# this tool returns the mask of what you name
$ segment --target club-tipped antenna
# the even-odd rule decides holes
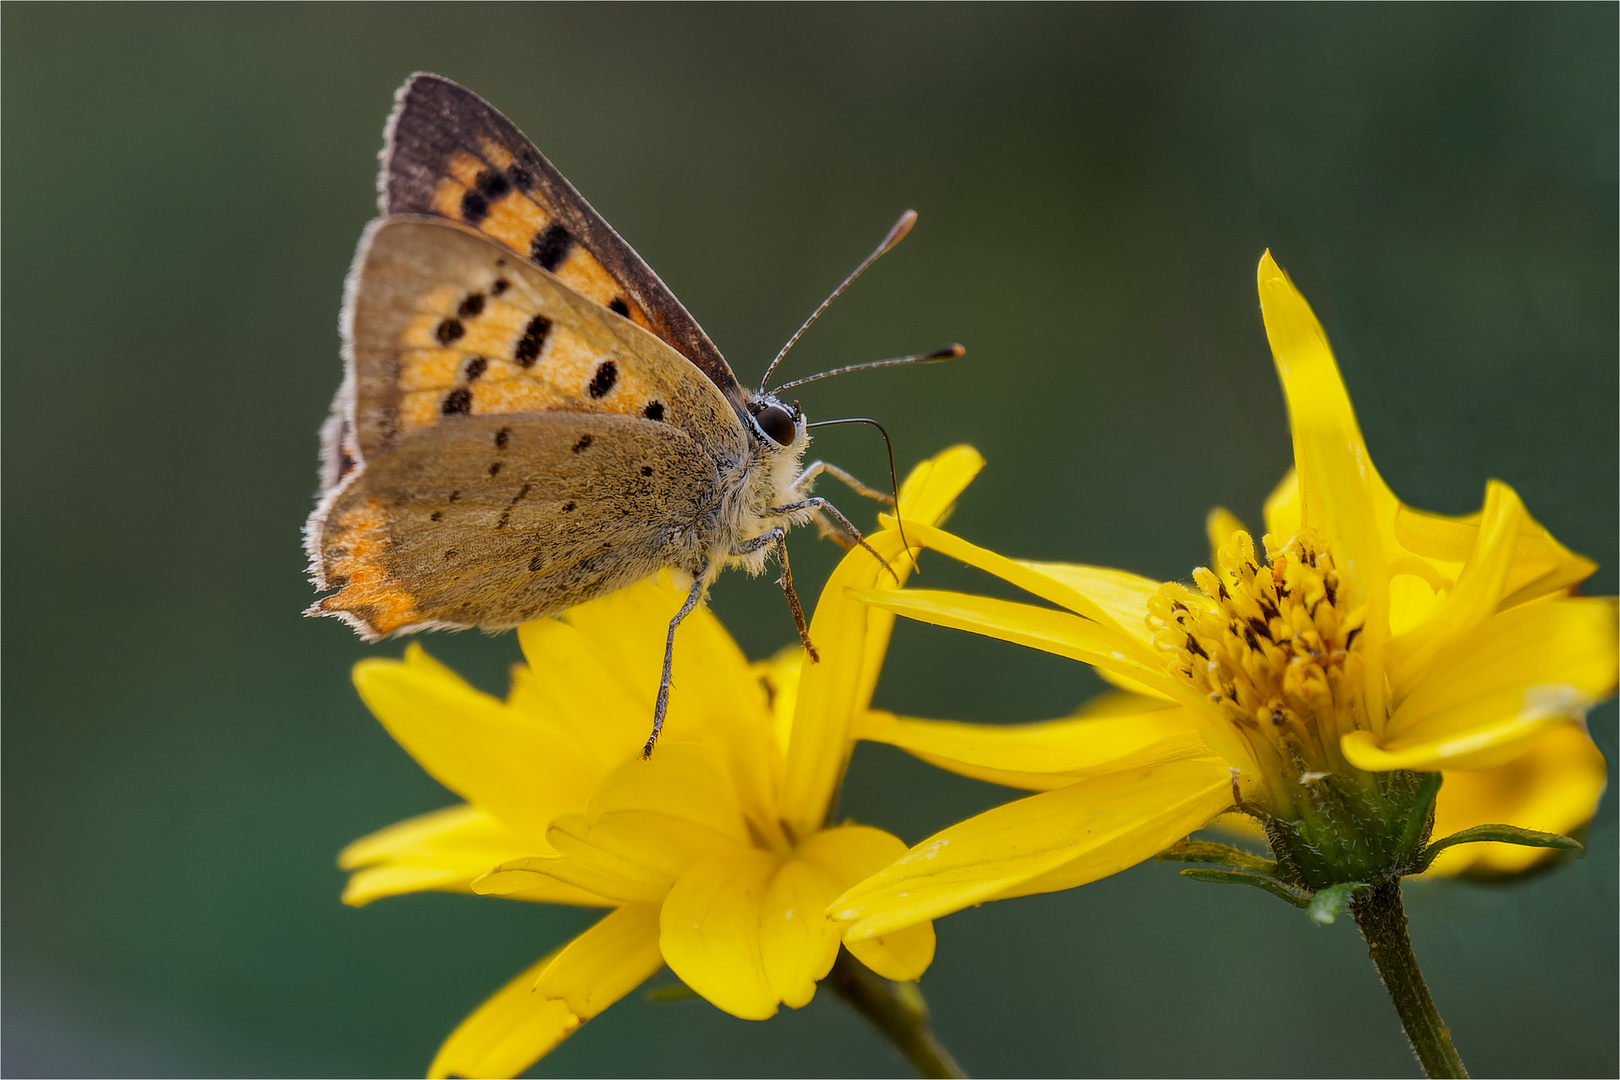
[[[865,259],[844,280],[815,310],[784,346],[766,370],[759,384],[759,392],[763,393],[765,387],[776,367],[806,331],[838,296],[864,272],[874,261],[898,244],[912,228],[918,216],[914,210],[907,210],[901,216],[878,247]]]
[[[926,353],[862,363],[842,367],[784,383],[770,391],[773,396],[784,390],[829,377],[866,369],[915,364],[929,364],[959,358],[966,353],[962,345],[954,344]]]
[[[866,424],[877,428],[885,441],[891,478],[891,490],[894,500],[895,519],[904,550],[909,558],[910,554],[910,545],[904,533],[903,521],[898,503],[898,480],[891,440],[885,428],[873,418],[841,418],[808,423],[806,427],[811,428],[852,424]]]

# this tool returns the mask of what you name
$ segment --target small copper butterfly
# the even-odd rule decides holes
[[[744,389],[710,339],[655,274],[512,123],[476,94],[438,75],[416,74],[399,91],[386,130],[379,186],[381,216],[365,229],[346,283],[342,319],[345,377],[322,433],[321,494],[304,530],[314,584],[330,592],[305,613],[340,617],[366,639],[436,628],[506,628],[549,615],[672,567],[692,576],[691,592],[670,625],[649,753],[667,709],[674,630],[723,568],[737,565],[757,575],[773,550],[796,625],[812,660],[816,658],[792,584],[783,537],[790,526],[830,514],[855,544],[861,534],[808,487],[819,472],[832,471],[864,494],[887,498],[821,461],[801,469],[810,427],[797,403]],[[909,212],[861,268],[899,241],[916,217]],[[942,359],[962,352],[956,347],[866,366]]]

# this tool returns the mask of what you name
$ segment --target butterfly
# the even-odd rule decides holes
[[[322,431],[321,494],[304,530],[314,585],[328,591],[305,614],[340,617],[367,640],[435,628],[507,628],[566,609],[670,567],[691,575],[689,595],[670,623],[647,755],[661,731],[669,697],[674,633],[722,569],[736,565],[756,575],[774,553],[796,627],[811,660],[817,659],[792,582],[784,538],[788,528],[813,519],[830,534],[829,515],[854,544],[865,544],[858,530],[809,486],[822,471],[837,475],[866,495],[890,499],[823,461],[801,467],[811,427],[797,403],[743,388],[715,345],[659,278],[510,121],[476,94],[441,76],[418,73],[400,88],[384,134],[378,218],[364,230],[346,283],[342,319],[345,377]],[[908,232],[916,214],[909,212],[845,284]],[[956,345],[936,353],[839,369],[942,359],[962,352]]]

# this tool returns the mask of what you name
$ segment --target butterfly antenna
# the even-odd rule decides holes
[[[914,210],[907,210],[901,216],[878,247],[865,259],[844,280],[821,304],[782,348],[765,372],[759,384],[759,392],[763,393],[765,387],[776,367],[806,331],[838,296],[851,284],[877,259],[898,244],[912,228],[918,216]]]
[[[769,392],[773,395],[779,394],[783,390],[826,378],[851,372],[868,369],[913,364],[928,364],[962,357],[965,353],[965,348],[959,344],[953,344],[928,353],[887,359],[846,366],[784,383]]]
[[[905,535],[898,499],[898,482],[891,440],[885,428],[873,418],[841,418],[808,423],[807,428],[853,424],[866,424],[877,428],[884,439],[887,451],[896,524],[905,550],[909,558],[910,545]]]

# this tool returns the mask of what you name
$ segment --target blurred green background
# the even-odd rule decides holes
[[[584,925],[590,914],[461,896],[420,895],[344,909],[333,855],[357,835],[451,801],[371,720],[347,682],[353,661],[402,648],[363,645],[339,622],[298,617],[310,597],[297,535],[313,495],[317,429],[340,377],[336,325],[341,281],[373,200],[375,157],[394,88],[416,68],[460,79],[509,114],[656,268],[748,380],[906,206],[923,214],[914,236],[838,303],[789,361],[790,374],[962,341],[969,357],[952,365],[852,376],[801,391],[813,418],[873,414],[890,426],[903,469],[949,443],[972,441],[990,461],[952,522],[961,534],[1013,555],[1095,562],[1176,578],[1204,560],[1203,514],[1220,502],[1250,521],[1290,460],[1285,415],[1255,304],[1254,264],[1269,245],[1327,324],[1378,466],[1408,502],[1452,514],[1477,508],[1487,477],[1508,480],[1555,535],[1605,564],[1587,591],[1617,589],[1617,16],[1615,6],[1105,7],[8,6],[3,7],[4,297],[4,1071],[11,1075],[363,1075],[420,1073],[444,1034],[497,985]],[[1392,1011],[1349,921],[1322,930],[1264,895],[1195,884],[1146,865],[1080,891],[987,906],[941,922],[938,960],[923,982],[943,1039],[979,1075],[1416,1075]],[[1438,1003],[1475,1075],[1615,1075],[1617,1035],[1616,823],[1612,785],[1581,861],[1513,886],[1409,885],[1412,933]],[[537,1074],[884,1074],[904,1065],[826,994],[766,1024],[739,1022],[705,1005],[624,1000],[541,1063]],[[1062,713],[1098,685],[1075,665],[963,635],[903,624],[877,701],[921,715],[1027,720]],[[853,762],[842,810],[914,840],[1010,795],[866,746]],[[776,588],[730,575],[712,603],[756,658],[793,640]],[[495,691],[518,652],[513,637],[430,636],[427,647]],[[882,451],[869,430],[827,431],[816,450],[876,479]],[[806,532],[794,538],[795,569],[812,597],[838,552]],[[1613,763],[1616,710],[1594,712],[1593,733]],[[930,586],[974,581],[938,559],[923,566]]]

